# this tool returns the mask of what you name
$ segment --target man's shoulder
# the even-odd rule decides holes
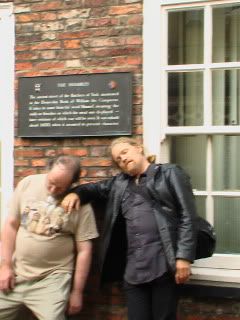
[[[89,203],[85,204],[80,207],[80,209],[74,211],[76,214],[80,216],[80,215],[89,214],[94,214],[94,212],[91,204]]]
[[[29,175],[21,179],[20,182],[26,182],[34,180],[43,180],[46,176],[46,174],[44,173],[42,174],[37,174]]]
[[[34,174],[36,175],[31,175],[27,176],[20,180],[20,182],[18,184],[18,188],[26,189],[24,188],[26,188],[33,183],[38,183],[38,184],[44,181],[46,177],[46,174]]]

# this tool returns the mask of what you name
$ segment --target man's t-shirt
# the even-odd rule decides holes
[[[33,279],[42,277],[52,273],[59,273],[72,272],[74,267],[75,249],[75,241],[86,241],[97,237],[98,235],[93,211],[90,205],[83,205],[79,211],[75,211],[70,214],[65,213],[63,209],[57,205],[56,200],[47,194],[46,184],[47,174],[40,174],[26,177],[20,182],[15,190],[10,206],[10,214],[19,218],[20,226],[17,235],[14,259],[15,272],[18,280],[27,279]]]

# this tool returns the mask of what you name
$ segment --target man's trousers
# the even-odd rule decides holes
[[[33,312],[34,315],[40,320],[65,320],[65,313],[68,301],[71,283],[71,274],[61,273],[63,274],[53,274],[39,280],[34,280],[24,281],[16,284],[14,289],[8,292],[0,291],[0,320],[13,320],[18,319],[18,314],[22,305],[24,305]]]

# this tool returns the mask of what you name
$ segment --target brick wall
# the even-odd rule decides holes
[[[113,172],[107,150],[112,137],[96,138],[34,138],[22,139],[17,136],[17,127],[18,105],[17,101],[18,87],[18,76],[36,76],[97,73],[108,72],[133,72],[133,134],[141,139],[142,131],[142,28],[143,21],[142,12],[142,1],[130,0],[15,0],[16,34],[16,132],[14,153],[15,161],[15,184],[24,176],[43,172],[49,157],[60,153],[80,155],[83,168],[82,181],[93,181],[110,176]],[[127,320],[125,303],[122,293],[118,286],[110,286],[99,292],[98,285],[98,275],[95,259],[87,288],[84,308],[81,314],[73,319],[120,320]],[[239,301],[213,300],[181,299],[179,311],[179,320],[240,320]]]
[[[15,0],[16,32],[16,95],[18,84],[18,76],[36,76],[97,73],[108,72],[132,72],[133,76],[133,134],[140,136],[142,132],[142,120],[141,115],[142,105],[142,1],[92,0],[72,1],[68,0],[46,1],[33,1]],[[16,182],[25,175],[42,172],[46,164],[48,157],[60,153],[73,154],[81,157],[83,169],[83,178],[94,180],[106,177],[111,174],[110,162],[107,153],[107,148],[111,138],[91,138],[21,139],[16,136],[15,145],[15,172]],[[16,131],[17,129],[17,98],[16,100]]]

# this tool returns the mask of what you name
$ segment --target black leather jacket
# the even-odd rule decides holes
[[[174,273],[175,271],[176,258],[185,259],[193,262],[195,254],[195,223],[196,213],[195,202],[189,178],[183,170],[179,166],[171,164],[165,164],[161,165],[156,165],[154,175],[147,180],[147,187],[152,199],[154,206],[154,214],[170,271]],[[121,214],[121,201],[125,190],[129,181],[129,177],[123,173],[112,178],[95,183],[83,184],[73,190],[79,195],[82,204],[93,201],[103,200],[106,204],[104,229],[101,236],[102,242],[100,258],[101,262],[101,271],[102,281],[113,281],[122,279],[126,262],[126,252],[127,246],[126,241],[125,222]]]

